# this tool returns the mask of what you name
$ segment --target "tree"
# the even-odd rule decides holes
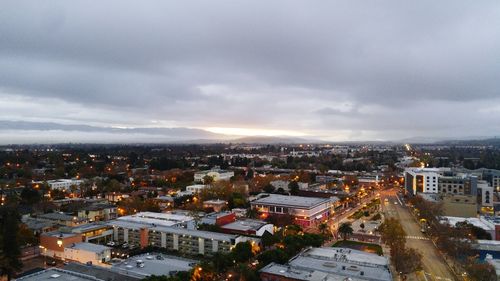
[[[379,233],[380,231],[382,241],[386,244],[392,249],[397,246],[404,245],[405,241],[406,234],[403,228],[397,219],[393,218],[386,218],[383,223],[379,227]]]
[[[480,263],[471,262],[473,263],[468,263],[466,266],[466,270],[471,280],[478,281],[495,281],[498,279],[497,278],[495,270],[492,265],[491,265],[487,263],[478,264]]]
[[[275,187],[273,185],[269,184],[268,184],[263,187],[263,191],[266,193],[273,193],[275,191]]]
[[[299,191],[299,186],[297,181],[292,181],[288,184],[288,188],[291,195],[297,195]]]
[[[213,183],[214,182],[214,178],[212,176],[206,175],[203,178],[203,183],[207,185],[209,185]]]
[[[351,225],[351,223],[342,223],[339,227],[338,231],[342,236],[344,240],[346,240],[348,236],[353,234],[353,229]]]
[[[395,267],[397,271],[406,274],[422,269],[422,254],[416,250],[412,248],[406,248],[403,244],[398,247],[391,249],[391,260]]]
[[[264,248],[269,247],[273,245],[278,242],[279,242],[279,240],[277,236],[272,234],[267,231],[265,231],[261,237],[261,241],[262,245]]]
[[[26,187],[22,189],[21,194],[21,202],[24,204],[29,205],[33,205],[41,201],[42,198],[40,193],[35,189],[31,187]]]
[[[328,229],[328,224],[324,222],[318,225],[318,230],[325,236],[327,236],[328,232],[327,233]]]
[[[22,268],[22,263],[20,259],[21,254],[17,236],[19,227],[19,215],[16,207],[6,206],[0,208],[0,275],[6,275],[10,281],[14,273]]]
[[[275,262],[280,264],[284,264],[288,261],[289,257],[285,251],[281,249],[275,249],[267,251],[266,251],[260,254],[257,258],[261,266],[264,266],[272,262]]]
[[[363,231],[365,227],[365,224],[363,223],[362,224],[361,222],[360,227]]]
[[[245,262],[249,260],[249,259],[253,257],[252,246],[250,242],[246,241],[247,242],[241,242],[236,245],[233,249],[231,253],[232,256],[235,261],[240,262]]]

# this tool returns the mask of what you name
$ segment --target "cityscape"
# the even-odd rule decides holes
[[[500,2],[432,1],[217,1],[101,1],[96,5],[81,1],[22,1],[0,3],[0,281],[441,281],[500,281],[500,66]]]

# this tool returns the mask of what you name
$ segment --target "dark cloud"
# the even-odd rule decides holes
[[[238,127],[293,131],[329,139],[393,139],[424,135],[438,137],[449,136],[492,135],[499,131],[500,99],[497,83],[500,73],[500,3],[496,1],[469,2],[465,1],[420,1],[411,3],[398,1],[332,1],[317,3],[294,1],[144,1],[140,3],[116,0],[90,5],[84,1],[4,1],[0,14],[0,119],[38,121],[111,126]]]

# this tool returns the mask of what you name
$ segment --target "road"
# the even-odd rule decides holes
[[[422,260],[423,272],[419,272],[417,275],[418,280],[429,281],[439,280],[446,281],[456,280],[454,275],[437,250],[433,243],[425,235],[421,233],[421,228],[406,206],[402,206],[396,194],[396,190],[385,190],[381,192],[381,199],[382,209],[385,215],[389,217],[395,217],[399,220],[407,234],[407,246],[419,250],[423,256]],[[383,203],[387,197],[388,203]]]

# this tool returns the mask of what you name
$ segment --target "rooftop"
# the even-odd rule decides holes
[[[34,273],[17,279],[15,280],[32,281],[53,281],[58,280],[65,281],[69,280],[74,281],[86,281],[90,280],[97,281],[104,281],[104,279],[100,279],[93,276],[88,275],[72,271],[55,268],[50,268],[45,270]]]
[[[241,231],[245,231],[254,230],[256,231],[269,223],[263,221],[251,219],[245,219],[243,220],[238,220],[234,222],[223,225],[223,226],[220,227],[224,229],[229,229]]]
[[[112,265],[111,270],[120,273],[120,274],[142,278],[152,275],[168,275],[175,272],[182,271],[190,271],[194,265],[198,263],[198,261],[161,254],[155,253],[149,253],[144,255],[134,256],[126,260]],[[137,267],[137,261],[142,261],[145,267]],[[161,256],[161,260],[157,258]]]
[[[101,253],[107,250],[109,250],[112,248],[102,245],[95,244],[91,243],[84,242],[80,243],[77,243],[65,248],[69,248],[86,251],[88,252]]]
[[[385,257],[381,257],[377,255],[355,250],[344,248],[309,248],[299,254],[290,260],[286,269],[276,265],[264,267],[261,271],[297,279],[298,280],[318,281],[321,280],[342,280],[347,277],[356,280],[391,281],[392,277],[388,268],[388,261]]]
[[[318,205],[325,203],[331,202],[330,198],[305,197],[299,196],[292,196],[273,194],[268,195],[270,196],[260,198],[255,200],[250,203],[253,204],[272,205],[283,206],[287,206],[299,208],[312,208]]]
[[[47,213],[45,214],[39,215],[38,218],[51,220],[68,221],[85,221],[86,219],[68,215],[63,213]]]
[[[203,238],[206,239],[212,239],[220,241],[224,241],[231,242],[235,240],[238,236],[234,235],[208,231],[194,230],[187,229],[178,227],[165,227],[157,226],[159,227],[154,227],[150,229],[152,230],[162,232],[175,233],[173,234],[185,235]]]
[[[97,278],[108,281],[133,281],[140,280],[140,278],[131,276],[124,275],[113,271],[107,268],[91,265],[86,265],[78,263],[72,263],[64,266],[64,269],[67,270],[96,277]]]

